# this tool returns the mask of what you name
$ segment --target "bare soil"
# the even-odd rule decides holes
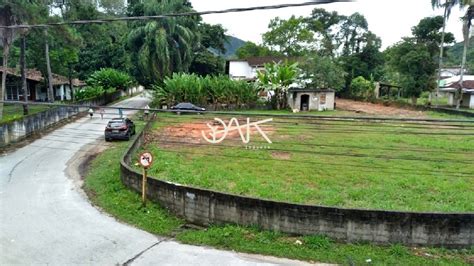
[[[168,126],[147,134],[145,142],[147,143],[154,142],[161,143],[161,146],[177,146],[172,144],[180,143],[201,144],[205,144],[209,143],[203,138],[203,131],[209,140],[213,138],[208,134],[211,133],[208,123],[217,128],[218,132],[225,129],[220,123],[214,123],[210,121],[201,120],[203,121],[195,122],[183,123],[171,126]],[[229,131],[223,142],[227,144],[233,144],[238,145],[242,144],[241,136],[238,130],[235,130],[235,123],[231,126],[234,130]],[[265,125],[260,125],[260,127],[269,137],[274,130],[273,127]],[[255,127],[250,127],[250,140],[260,134]],[[222,137],[224,133],[222,132],[216,135],[216,140]],[[242,128],[241,130],[245,138],[246,136],[246,128]],[[239,125],[245,125],[246,120],[239,121]],[[229,121],[224,120],[227,124]]]
[[[336,99],[336,105],[337,109],[342,110],[371,115],[384,116],[408,117],[413,118],[426,118],[426,115],[421,111],[413,110],[404,108],[389,106],[385,106],[381,104],[375,104],[367,102],[363,102],[345,99]]]

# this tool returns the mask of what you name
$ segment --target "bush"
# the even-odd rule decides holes
[[[374,97],[374,93],[375,85],[372,81],[367,80],[363,77],[362,76],[358,76],[352,80],[350,87],[350,91],[349,92],[351,96],[365,99],[366,100],[370,99]]]
[[[110,88],[106,90],[101,86],[88,86],[83,88],[76,92],[75,99],[76,101],[80,101],[99,97],[104,95],[104,93],[110,94],[111,93],[115,92],[115,88]]]
[[[166,78],[162,85],[154,85],[153,88],[155,92],[154,97],[154,105],[160,105],[165,104],[170,106],[180,102],[190,102],[197,105],[206,106],[212,105],[214,109],[233,106],[240,108],[256,105],[258,98],[258,89],[251,84],[244,81],[238,81],[232,80],[225,76],[209,76],[203,77],[192,74],[174,74],[171,78]]]
[[[104,68],[94,72],[87,81],[87,85],[95,87],[111,88],[119,90],[124,90],[133,85],[132,79],[128,74],[114,69],[108,68]]]

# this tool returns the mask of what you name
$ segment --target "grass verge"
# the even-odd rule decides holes
[[[167,236],[175,236],[177,240],[189,244],[212,246],[221,249],[275,256],[301,260],[352,265],[365,265],[369,264],[380,265],[394,264],[399,265],[467,265],[474,262],[474,247],[469,250],[417,249],[396,245],[388,247],[380,247],[365,243],[353,244],[343,244],[337,243],[323,236],[315,236],[295,237],[275,232],[258,230],[258,228],[234,226],[236,225],[215,226],[202,230],[182,229],[184,221],[175,217],[155,203],[149,203],[146,208],[141,208],[141,200],[140,195],[127,189],[121,182],[119,176],[119,160],[130,142],[112,142],[112,147],[101,153],[92,161],[86,176],[84,187],[92,202],[121,221],[128,223],[151,233]]]

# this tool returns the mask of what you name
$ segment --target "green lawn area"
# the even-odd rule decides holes
[[[22,105],[16,104],[5,104],[3,108],[3,117],[0,123],[3,123],[12,121],[23,118],[23,109]],[[44,111],[50,108],[49,106],[39,105],[28,105],[29,111],[29,115],[30,115]]]
[[[273,143],[269,145],[254,132],[251,136],[250,148],[242,143],[237,133],[218,144],[209,144],[202,139],[200,130],[205,129],[205,123],[212,120],[215,116],[203,116],[160,114],[160,120],[156,122],[148,143],[143,149],[153,152],[156,160],[149,172],[151,176],[182,184],[237,194],[289,202],[353,208],[418,211],[474,212],[474,164],[472,160],[474,153],[474,123],[423,123],[346,121],[311,119],[298,119],[275,117],[269,126],[263,126]],[[252,121],[261,119],[253,116]]]
[[[119,161],[130,142],[111,142],[111,147],[94,159],[85,180],[84,187],[93,203],[120,220],[152,233],[164,236],[170,236],[184,243],[211,246],[223,249],[262,254],[316,262],[337,263],[345,265],[366,265],[369,258],[372,265],[469,265],[474,256],[474,249],[454,250],[423,248],[410,248],[399,245],[381,247],[365,243],[345,244],[335,242],[323,236],[316,235],[303,237],[293,236],[270,231],[262,231],[252,227],[243,227],[231,225],[223,226],[213,226],[207,229],[199,230],[185,229],[183,221],[174,217],[157,204],[149,202],[146,207],[142,207],[140,194],[128,190],[121,182],[119,176]],[[142,129],[142,124],[138,123],[138,130]],[[298,239],[302,244],[296,244]]]

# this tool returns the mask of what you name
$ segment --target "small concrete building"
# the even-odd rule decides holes
[[[307,88],[309,89],[296,88],[292,88],[288,90],[288,103],[292,110],[306,111],[310,111],[315,110],[319,111],[330,110],[335,110],[335,91],[331,89],[315,89]]]

